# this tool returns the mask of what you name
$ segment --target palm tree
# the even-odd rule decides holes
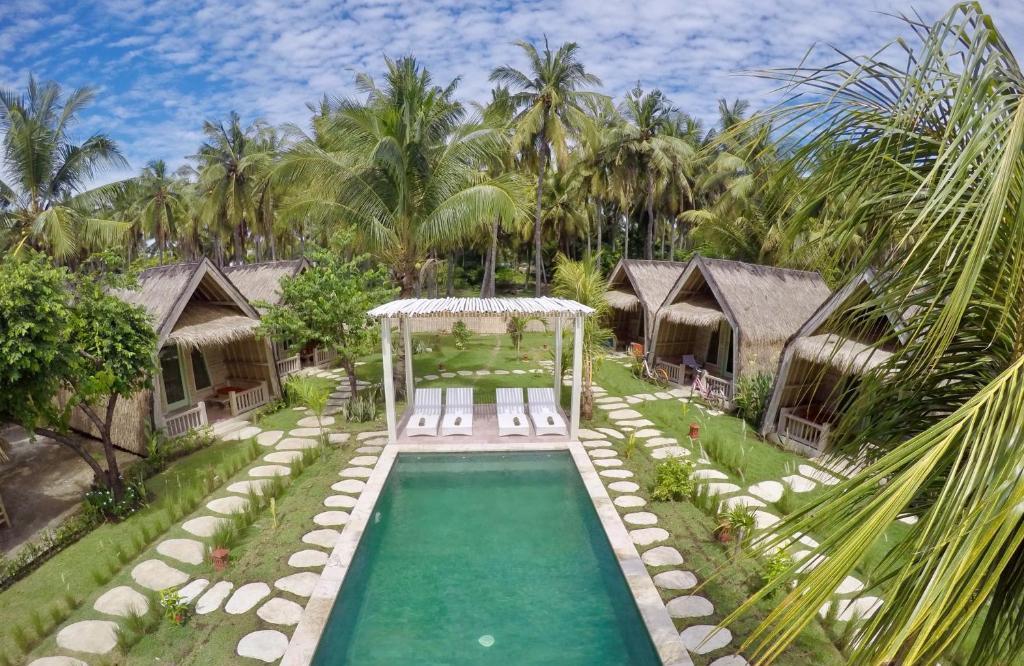
[[[509,86],[513,91],[512,102],[520,111],[515,120],[516,128],[512,141],[512,150],[529,152],[536,170],[536,203],[533,234],[534,256],[535,295],[539,297],[542,292],[542,211],[544,176],[553,152],[559,167],[566,168],[569,156],[568,140],[577,130],[584,101],[595,94],[580,89],[586,86],[601,84],[600,79],[586,71],[582,63],[578,61],[579,46],[573,42],[563,43],[556,52],[552,52],[545,37],[543,56],[531,43],[523,41],[516,42],[529,59],[529,74],[507,65],[496,68],[491,74],[490,80]]]
[[[826,491],[818,502],[789,516],[762,545],[769,549],[806,531],[822,541],[807,557],[825,556],[813,570],[800,573],[793,568],[724,622],[729,623],[758,599],[797,580],[751,638],[758,659],[771,660],[812,620],[837,586],[898,516],[909,514],[919,519],[876,569],[875,580],[884,583],[884,604],[855,631],[851,664],[935,664],[959,649],[961,662],[984,666],[1018,663],[1024,653],[1024,634],[1020,630],[1024,600],[1024,534],[1021,417],[1024,412],[1024,184],[1024,72],[989,16],[975,3],[957,5],[932,26],[905,18],[917,39],[893,41],[892,52],[857,58],[842,56],[831,66],[769,73],[803,94],[772,113],[774,125],[795,140],[790,169],[805,176],[793,182],[791,233],[805,233],[826,200],[839,209],[828,225],[838,264],[857,246],[864,252],[859,268],[875,268],[879,294],[867,305],[905,318],[905,344],[861,383],[833,434],[839,452],[860,452],[869,441],[880,457],[853,478]]]
[[[74,90],[65,99],[60,86],[53,82],[40,83],[30,76],[27,92],[23,95],[11,90],[0,90],[0,129],[3,133],[3,154],[0,172],[0,228],[15,251],[30,247],[45,251],[59,261],[71,261],[88,245],[97,246],[111,244],[120,238],[129,225],[120,222],[99,218],[96,213],[117,187],[86,188],[89,182],[104,168],[126,166],[115,142],[104,134],[92,134],[80,143],[75,143],[68,134],[81,112],[96,97],[93,89],[85,87]]]
[[[176,223],[182,215],[182,197],[178,189],[178,183],[167,171],[167,166],[163,160],[149,162],[136,182],[137,186],[136,198],[133,203],[133,207],[156,244],[160,264],[164,264],[164,254],[168,239],[176,237]]]

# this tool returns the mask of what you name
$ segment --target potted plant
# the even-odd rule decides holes
[[[180,626],[184,624],[187,619],[189,608],[188,604],[182,599],[178,591],[169,588],[160,591],[160,599],[159,603],[164,610],[165,617],[176,625]]]
[[[719,521],[715,531],[715,535],[721,543],[730,543],[735,536],[737,544],[741,543],[744,539],[753,529],[755,525],[753,510],[749,507],[741,505],[737,505],[719,515]]]

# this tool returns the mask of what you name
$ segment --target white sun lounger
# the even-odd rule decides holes
[[[471,435],[473,427],[473,388],[468,388],[446,388],[444,415],[442,419],[440,432],[441,436],[452,435]]]
[[[499,436],[519,435],[526,436],[530,435],[530,424],[526,414],[523,399],[523,392],[521,388],[498,388],[496,392],[497,404],[496,408],[498,420],[498,432]]]
[[[405,433],[410,436],[436,436],[442,411],[441,398],[441,388],[424,389],[420,388],[415,390],[415,400],[413,412],[406,425]]]
[[[556,406],[553,388],[528,388],[527,392],[528,400],[528,410],[537,435],[544,435],[553,434],[564,435],[568,434],[567,426]]]

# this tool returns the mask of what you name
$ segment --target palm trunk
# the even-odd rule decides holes
[[[630,219],[630,215],[627,214],[623,216],[625,223],[624,230],[623,253],[623,259],[629,259],[629,243]]]
[[[454,295],[455,281],[455,253],[451,252],[448,256],[448,268],[446,278],[446,296],[450,298]]]
[[[654,235],[655,228],[654,217],[654,178],[652,169],[648,168],[647,181],[647,200],[646,204],[647,220],[647,226],[644,253],[645,259],[649,260],[653,259]]]
[[[494,297],[496,294],[496,276],[497,246],[499,226],[499,220],[496,216],[492,224],[491,235],[491,242],[487,254],[484,278],[481,293],[481,297]]]
[[[534,254],[535,297],[540,297],[542,294],[542,280],[541,276],[542,266],[542,206],[543,180],[546,163],[546,153],[543,147],[540,151],[537,177],[535,223],[534,230]]]
[[[602,231],[604,218],[603,211],[603,207],[595,204],[596,220],[596,250],[599,255],[602,251]]]

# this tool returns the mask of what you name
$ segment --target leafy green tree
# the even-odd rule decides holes
[[[111,433],[115,410],[120,398],[129,398],[151,385],[156,349],[156,335],[146,312],[108,293],[107,282],[84,273],[73,273],[50,265],[41,255],[22,260],[8,257],[0,261],[0,356],[5,360],[0,366],[0,420],[17,423],[32,433],[50,438],[78,453],[94,471],[97,482],[113,490],[115,500],[121,500],[123,488]],[[106,467],[93,458],[81,437],[70,430],[70,421],[77,410],[90,421],[102,443]]]
[[[369,310],[393,297],[395,292],[385,267],[368,262],[364,256],[350,260],[334,254],[322,253],[315,258],[313,267],[296,276],[282,280],[280,305],[268,306],[260,327],[273,339],[300,347],[310,343],[336,350],[341,364],[348,374],[352,396],[357,390],[355,364],[357,358],[371,350],[379,334],[366,315]]]
[[[600,79],[587,71],[578,58],[579,46],[573,42],[564,43],[553,53],[545,38],[543,56],[532,43],[521,41],[516,42],[530,61],[528,73],[507,65],[496,68],[490,76],[491,80],[507,86],[513,91],[512,102],[519,112],[515,119],[515,131],[512,141],[512,150],[527,153],[534,163],[536,171],[536,202],[533,233],[534,253],[535,295],[539,297],[542,293],[542,238],[544,178],[552,154],[561,168],[567,168],[569,160],[569,140],[577,133],[586,100],[596,94],[581,89],[587,86],[601,85]]]
[[[169,242],[176,237],[177,222],[183,215],[183,199],[177,180],[168,173],[166,163],[160,159],[148,164],[135,182],[136,186],[134,193],[136,199],[133,206],[147,233],[155,240],[160,265],[164,264],[164,254]]]
[[[122,166],[126,164],[115,142],[104,134],[92,134],[78,144],[68,134],[80,114],[96,97],[92,88],[78,88],[65,98],[62,89],[55,82],[41,83],[30,77],[27,92],[23,94],[7,89],[0,90],[0,132],[3,136],[0,175],[0,242],[17,252],[28,247],[44,251],[60,261],[69,262],[79,257],[85,248],[109,245],[117,241],[127,229],[127,224],[98,217],[94,212],[116,187],[85,188],[90,180],[104,168]]]

